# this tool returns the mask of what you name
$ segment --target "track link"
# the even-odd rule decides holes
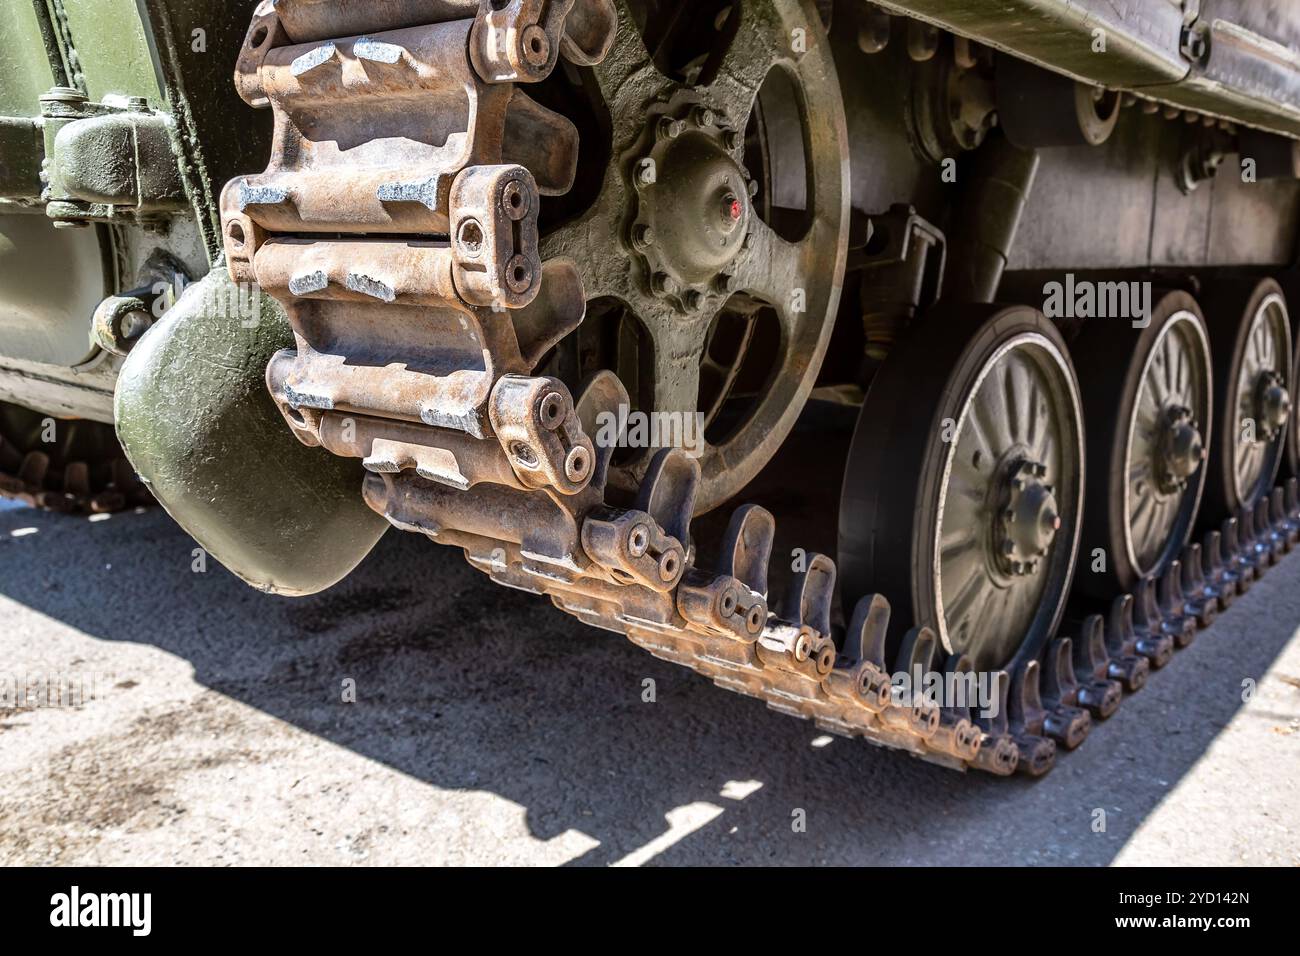
[[[267,385],[298,439],[365,462],[365,501],[395,526],[462,549],[470,563],[502,585],[549,596],[558,608],[786,714],[953,768],[1041,775],[1121,704],[1300,538],[1300,509],[1295,481],[1187,551],[1163,576],[1062,629],[1042,659],[996,677],[1000,707],[994,715],[893,691],[895,673],[970,673],[970,661],[945,658],[932,631],[914,627],[892,661],[885,652],[891,607],[883,595],[862,596],[838,640],[831,623],[837,569],[828,557],[811,554],[781,602],[768,603],[768,571],[775,531],[774,516],[756,505],[735,510],[714,568],[698,567],[689,529],[701,478],[699,465],[679,449],[658,452],[631,503],[607,488],[613,448],[593,444],[596,420],[628,400],[616,376],[601,372],[574,398],[562,382],[533,374],[544,354],[582,321],[585,306],[580,271],[569,259],[540,260],[536,234],[540,196],[567,192],[576,166],[577,130],[522,92],[565,58],[578,65],[596,64],[609,50],[618,21],[610,0],[522,0],[480,8],[476,0],[446,0],[442,22],[426,22],[428,6],[412,0],[373,5],[336,0],[283,0],[258,6],[240,60],[236,83],[247,101],[275,112],[277,150],[266,172],[230,182],[221,198],[227,257],[235,281],[256,282],[285,305],[298,346],[274,357]],[[428,144],[430,123],[443,134],[444,145]]]
[[[154,500],[118,447],[111,426],[90,422],[60,422],[55,425],[56,441],[46,443],[36,438],[44,432],[41,415],[15,406],[0,405],[0,496],[51,512],[92,514],[111,513],[152,504]],[[68,432],[74,429],[79,432],[91,430],[97,433],[84,440],[78,435],[69,437]]]

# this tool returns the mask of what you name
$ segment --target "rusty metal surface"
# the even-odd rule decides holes
[[[779,603],[767,594],[775,520],[755,505],[736,510],[712,568],[699,563],[690,527],[695,513],[731,497],[783,440],[825,351],[847,247],[847,149],[842,114],[825,101],[810,110],[812,223],[802,241],[785,240],[747,208],[747,195],[726,193],[724,206],[748,237],[702,272],[666,252],[620,257],[625,223],[671,229],[672,207],[660,207],[643,160],[670,167],[682,143],[727,188],[740,145],[726,134],[742,129],[762,80],[774,62],[839,95],[825,43],[815,43],[796,64],[783,44],[792,25],[821,31],[815,5],[788,0],[746,3],[737,42],[719,69],[714,99],[694,102],[660,75],[626,19],[626,6],[587,0],[541,6],[521,0],[486,14],[458,0],[428,3],[283,0],[258,7],[237,76],[244,98],[275,111],[277,145],[266,173],[234,180],[222,194],[223,227],[232,278],[257,282],[285,305],[297,341],[267,368],[268,389],[297,438],[365,464],[364,501],[393,525],[462,549],[469,562],[502,585],[550,597],[559,608],[783,712],[954,768],[1037,775],[1052,768],[1058,746],[1074,748],[1120,701],[1300,536],[1296,486],[1228,524],[1164,576],[1058,635],[1044,659],[996,676],[1001,705],[993,716],[891,695],[891,673],[971,669],[969,658],[946,659],[932,630],[912,627],[895,654],[887,650],[890,606],[880,594],[860,598],[839,645],[830,620],[837,572],[830,558],[812,554]],[[620,379],[603,371],[572,395],[562,382],[535,374],[544,352],[579,326],[588,300],[610,296],[645,307],[655,343],[655,409],[694,409],[693,371],[708,323],[690,320],[702,303],[744,290],[777,307],[789,347],[764,399],[780,411],[744,446],[695,460],[680,449],[660,449],[636,470],[615,468],[615,444],[592,442],[596,422],[629,401]],[[573,183],[577,144],[570,124],[516,89],[553,67],[555,47],[573,64],[587,65],[616,119],[615,154],[592,211],[537,242],[539,197]],[[512,17],[504,37],[546,37],[533,71],[506,68],[483,47],[485,17]],[[800,283],[809,287],[808,318],[780,303]],[[687,287],[728,275],[719,293]],[[647,123],[643,103],[659,101]]]

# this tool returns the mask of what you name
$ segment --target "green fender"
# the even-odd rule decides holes
[[[268,394],[264,378],[268,361],[277,350],[294,346],[291,328],[278,304],[258,291],[238,288],[221,266],[192,286],[134,346],[123,366],[114,397],[117,431],[130,462],[168,513],[210,554],[240,578],[263,591],[296,597],[322,591],[347,576],[372,549],[389,524],[365,505],[361,494],[364,472],[359,464],[297,442]]]

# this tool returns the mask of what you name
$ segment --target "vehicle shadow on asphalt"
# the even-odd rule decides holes
[[[1086,741],[1042,781],[957,774],[853,740],[824,738],[812,725],[774,712],[647,655],[615,635],[584,627],[537,597],[498,588],[469,568],[457,553],[408,534],[389,533],[353,576],[329,593],[297,601],[260,594],[214,564],[203,574],[191,570],[193,542],[158,509],[99,522],[20,511],[0,513],[0,594],[99,639],[150,644],[192,662],[198,683],[439,788],[489,791],[523,806],[531,834],[544,841],[577,830],[600,843],[573,863],[608,864],[637,853],[657,864],[1107,863],[1242,706],[1241,682],[1262,676],[1300,621],[1300,557],[1289,558]],[[343,679],[356,680],[357,703],[340,702]],[[1107,810],[1106,832],[1092,831],[1097,807]],[[654,681],[655,702],[643,701],[647,678]]]

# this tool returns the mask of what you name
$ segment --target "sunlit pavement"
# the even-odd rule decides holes
[[[827,738],[813,728],[647,656],[613,635],[583,627],[540,599],[496,588],[467,567],[456,553],[392,532],[355,575],[332,593],[299,602],[269,597],[245,587],[214,563],[195,572],[192,541],[157,510],[93,521],[8,509],[0,513],[0,848],[2,863],[792,864],[1035,863],[1300,864],[1300,639],[1300,555],[1289,558],[1041,782],[958,775],[855,741]],[[51,681],[86,693],[80,706],[15,707],[15,697]],[[355,681],[355,703],[343,702],[345,680]],[[647,677],[655,682],[655,702],[642,700]]]

